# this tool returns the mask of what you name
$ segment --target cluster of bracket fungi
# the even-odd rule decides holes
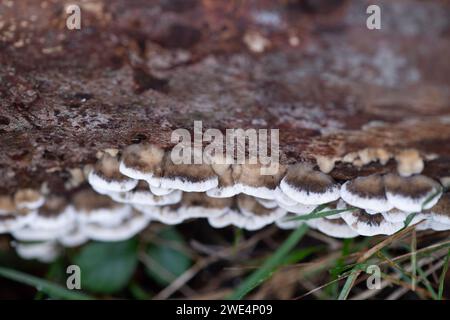
[[[205,218],[213,228],[222,228],[231,225],[248,230],[257,230],[274,223],[281,229],[294,229],[304,223],[330,236],[340,238],[350,238],[358,236],[390,235],[402,229],[407,221],[419,230],[431,229],[438,231],[450,229],[450,193],[446,191],[445,178],[439,182],[418,173],[413,174],[399,168],[399,173],[379,174],[357,177],[352,180],[338,182],[308,162],[289,165],[280,165],[275,175],[260,175],[261,164],[229,164],[220,156],[211,157],[209,163],[197,164],[174,164],[170,156],[170,152],[153,145],[142,143],[129,146],[123,150],[107,150],[101,153],[96,164],[85,168],[84,173],[92,189],[83,189],[73,194],[70,200],[43,192],[29,189],[18,190],[13,196],[1,196],[0,201],[0,233],[9,233],[16,239],[15,246],[19,255],[25,258],[37,258],[47,262],[58,255],[60,248],[77,246],[89,240],[110,241],[120,241],[134,236],[154,221],[166,224],[179,224],[188,219]]]

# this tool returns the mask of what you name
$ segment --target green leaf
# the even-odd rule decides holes
[[[309,228],[306,224],[302,224],[302,225],[290,234],[290,235],[283,243],[275,252],[275,253],[268,258],[259,269],[255,271],[241,283],[238,287],[227,299],[241,299],[247,294],[262,283],[268,278],[270,277],[273,272],[278,266],[284,262],[286,256],[295,246],[305,234]]]
[[[90,296],[74,291],[69,290],[59,285],[43,279],[18,271],[2,267],[0,267],[0,276],[24,284],[35,287],[39,292],[42,292],[54,298],[59,299],[80,300],[84,300],[93,299]]]
[[[128,283],[133,274],[138,262],[137,253],[137,239],[131,239],[126,241],[120,242],[105,243],[101,242],[93,242],[85,246],[81,251],[74,259],[74,263],[80,267],[81,271],[81,280],[82,288],[97,293],[109,294],[117,292],[124,288]]]
[[[159,238],[167,243],[167,245],[149,245],[146,258],[147,261],[146,266],[147,274],[161,286],[165,286],[169,284],[188,269],[191,265],[191,258],[181,249],[186,246],[185,242],[181,235],[177,232],[175,228],[171,227],[162,230],[159,234]]]
[[[417,211],[416,213],[412,213],[408,215],[404,222],[404,227],[401,229],[404,229],[408,227],[417,214]]]

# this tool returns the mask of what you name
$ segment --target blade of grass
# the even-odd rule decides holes
[[[285,220],[288,221],[302,221],[314,219],[321,218],[341,213],[350,211],[354,211],[358,209],[354,208],[338,209],[324,211],[320,211],[322,210],[321,206],[317,208],[312,212],[306,215],[293,217]]]
[[[354,267],[351,272],[346,281],[338,297],[338,300],[346,300],[355,282],[361,271],[359,268],[355,267]]]
[[[54,280],[52,281],[57,281],[57,279],[62,279],[62,276],[64,276],[63,272],[62,261],[61,259],[58,259],[49,266],[47,273],[44,278],[49,281]],[[38,291],[35,296],[34,300],[40,300],[45,299],[46,295],[43,291]]]
[[[88,300],[93,298],[87,295],[80,293],[71,291],[59,285],[46,280],[41,279],[37,277],[14,270],[2,267],[0,267],[0,276],[20,283],[35,287],[39,291],[41,291],[52,297],[61,299],[76,300]]]
[[[412,230],[411,243],[411,261],[412,271],[411,269],[412,276],[411,278],[413,291],[415,291],[417,275],[417,258],[416,254],[417,246],[416,233],[416,229]]]
[[[352,239],[344,239],[343,244],[341,251],[341,255],[337,260],[336,258],[335,266],[334,268],[330,270],[331,276],[333,280],[338,279],[339,277],[340,270],[343,270],[345,266],[345,257],[351,252],[350,248],[353,241]],[[338,282],[334,282],[333,284],[327,287],[328,292],[331,296],[336,297],[338,296],[339,284]]]
[[[295,246],[305,234],[307,232],[308,228],[307,224],[303,224],[289,235],[289,236],[283,243],[275,252],[275,253],[268,258],[259,269],[255,271],[241,283],[235,291],[231,295],[226,298],[230,299],[241,299],[250,292],[266,280],[273,272],[284,260],[286,256]]]
[[[408,215],[404,222],[404,225],[403,229],[409,226],[410,224],[417,214],[418,213],[412,213]]]
[[[285,265],[291,265],[296,263],[304,259],[314,253],[319,252],[321,248],[317,246],[312,246],[314,247],[310,247],[303,249],[301,249],[294,251],[288,255],[284,258],[282,264]]]
[[[442,187],[439,187],[437,191],[433,194],[428,197],[424,202],[422,205],[422,210],[424,210],[425,206],[426,206],[435,198],[441,195],[444,190]]]
[[[421,282],[425,285],[426,288],[433,299],[436,300],[438,299],[438,296],[436,292],[432,286],[427,278],[427,276],[420,266],[417,266],[417,271],[419,274],[421,278]],[[413,288],[414,290],[412,291],[415,291],[415,286]]]
[[[443,297],[444,285],[446,274],[448,270],[449,264],[450,254],[450,250],[449,250],[444,262],[443,270],[442,271],[439,282],[438,299],[438,300],[442,300]]]

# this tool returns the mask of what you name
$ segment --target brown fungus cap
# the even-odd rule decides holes
[[[377,212],[386,212],[393,208],[393,205],[388,202],[385,192],[384,180],[382,176],[378,175],[372,175],[365,177],[361,177],[348,181],[342,185],[340,192],[340,196],[346,203],[359,208],[370,210]]]
[[[308,164],[298,164],[289,167],[285,177],[281,180],[280,185],[281,190],[292,199],[303,204],[314,205],[318,205],[334,201],[339,198],[339,185],[329,176],[319,171],[315,171]]]
[[[155,145],[144,143],[140,144],[134,144],[127,147],[122,152],[120,164],[120,172],[127,176],[135,179],[146,180],[150,183],[153,177],[160,177],[162,173],[163,160],[165,156],[164,150]]]
[[[93,170],[89,173],[88,180],[92,187],[96,190],[102,193],[128,191],[136,187],[138,181],[123,175],[119,169],[120,164],[118,158],[109,154],[110,153],[104,153],[102,157],[98,160]]]
[[[399,209],[408,212],[419,212],[424,209],[428,209],[434,206],[439,199],[442,193],[442,188],[439,183],[423,175],[418,175],[410,177],[403,177],[393,174],[389,174],[384,177],[386,195],[390,204]]]

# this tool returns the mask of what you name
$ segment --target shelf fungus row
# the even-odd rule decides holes
[[[64,247],[78,246],[89,240],[110,241],[120,241],[136,235],[152,222],[160,222],[166,224],[178,224],[190,219],[205,219],[213,228],[222,228],[230,225],[249,230],[256,230],[274,224],[283,229],[293,229],[304,223],[328,235],[339,238],[393,234],[403,228],[408,220],[420,230],[430,229],[439,231],[450,229],[450,195],[441,184],[430,178],[419,174],[404,176],[393,174],[365,176],[342,182],[335,181],[332,177],[316,169],[310,164],[280,165],[274,174],[262,176],[260,164],[234,164],[221,157],[214,156],[199,164],[175,164],[168,153],[152,145],[138,144],[127,147],[121,152],[105,152],[87,174],[87,180],[92,188],[79,188],[68,196],[46,195],[34,190],[20,190],[13,195],[0,197],[0,233],[12,233],[17,251],[21,256],[49,261]]]
[[[301,223],[306,223],[330,235],[337,237],[353,237],[359,234],[364,235],[391,234],[401,229],[409,215],[414,214],[413,222],[419,222],[422,229],[446,230],[450,228],[449,220],[448,197],[441,184],[425,176],[417,174],[409,175],[400,174],[370,175],[341,183],[337,182],[330,176],[314,168],[311,164],[303,163],[287,166],[281,164],[273,175],[261,175],[262,164],[234,164],[228,157],[215,155],[206,157],[201,164],[174,164],[169,153],[151,145],[137,144],[125,148],[121,154],[115,157],[114,167],[116,172],[108,172],[108,176],[121,177],[116,180],[104,180],[99,184],[96,179],[88,179],[96,191],[109,196],[114,201],[131,204],[135,210],[145,213],[153,219],[169,224],[175,224],[193,218],[206,218],[211,225],[218,228],[233,225],[250,230],[256,230],[274,222],[282,228],[294,228]],[[131,178],[135,180],[136,188],[124,191],[111,191],[111,187],[104,188],[105,182],[113,185]],[[89,177],[103,177],[107,175],[103,170],[105,161],[112,162],[108,154],[100,160]],[[308,215],[322,205],[326,205],[320,218],[296,220],[294,217]],[[325,211],[338,213],[328,215]]]

